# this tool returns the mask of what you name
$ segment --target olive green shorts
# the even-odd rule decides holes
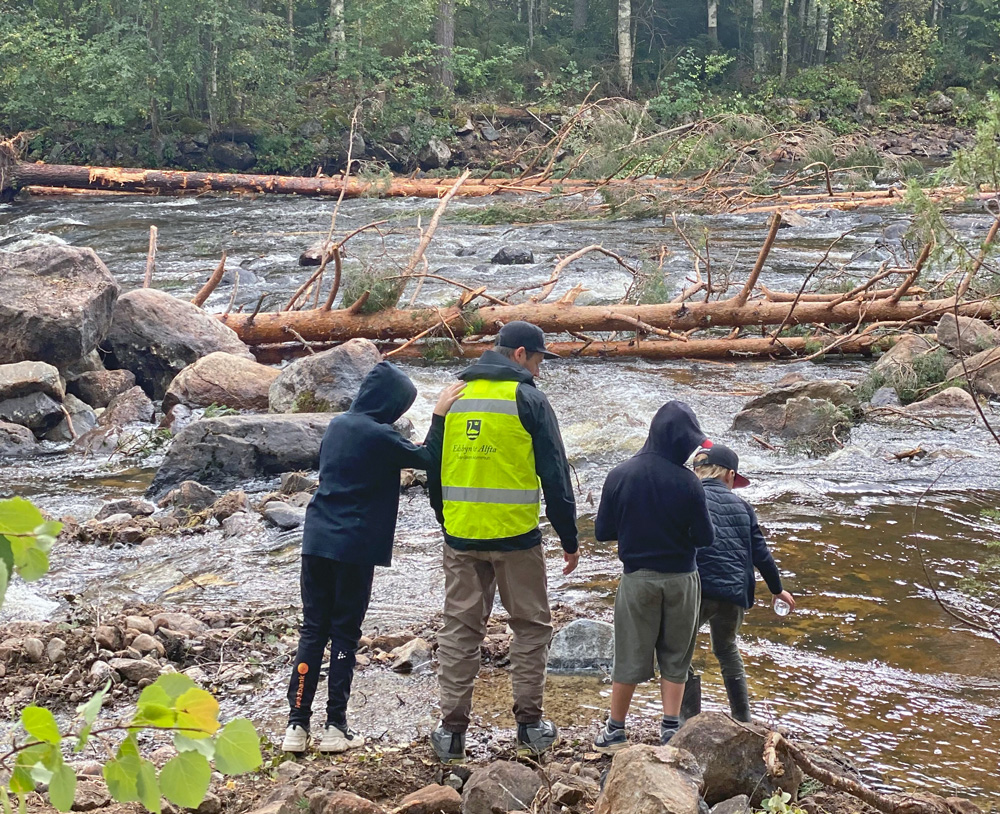
[[[686,573],[666,573],[641,569],[634,572],[623,574],[615,599],[615,655],[612,676],[613,681],[626,684],[638,684],[654,677],[654,654],[658,665],[661,679],[675,683],[682,683],[686,681],[695,646],[701,598],[700,578],[697,571]]]

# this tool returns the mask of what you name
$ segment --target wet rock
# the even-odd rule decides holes
[[[267,520],[281,528],[287,530],[297,528],[304,524],[306,510],[302,508],[296,508],[280,501],[269,501],[262,513]]]
[[[45,434],[45,439],[57,443],[70,442],[95,428],[98,420],[95,412],[89,405],[72,395],[66,395],[63,406],[68,416],[64,415],[59,423]]]
[[[446,168],[450,163],[452,159],[452,151],[445,143],[436,138],[432,137],[428,142],[418,153],[417,158],[421,169],[428,170]]]
[[[70,382],[76,379],[85,373],[104,371],[103,360],[99,352],[95,349],[81,358],[72,363],[60,366],[60,372],[63,378],[66,382]]]
[[[154,681],[160,676],[160,667],[154,660],[146,659],[112,658],[109,662],[110,667],[119,673],[125,680],[136,684],[143,680]]]
[[[151,635],[155,633],[156,628],[152,620],[148,617],[144,616],[131,615],[126,617],[125,623],[127,628]]]
[[[161,503],[172,506],[176,510],[183,510],[189,513],[199,512],[213,505],[218,497],[217,493],[210,488],[196,481],[188,480],[182,482],[178,487],[170,492]]]
[[[749,797],[745,794],[741,794],[719,803],[711,808],[710,814],[744,814],[751,810]]]
[[[229,517],[222,521],[223,533],[223,537],[227,539],[236,536],[240,536],[248,534],[256,528],[256,523],[252,517],[247,513],[239,512]]]
[[[948,96],[940,91],[936,91],[930,98],[927,103],[925,108],[928,113],[939,115],[950,113],[954,107],[954,101]]]
[[[670,746],[635,745],[624,749],[615,755],[602,792],[593,814],[687,814],[698,814],[701,788],[705,787],[698,764],[688,752]]]
[[[269,409],[273,413],[333,412],[347,410],[358,392],[362,380],[381,359],[381,354],[373,343],[364,339],[353,339],[339,346],[296,361],[286,367],[269,387]]]
[[[121,428],[130,424],[143,423],[152,423],[155,411],[154,405],[141,387],[135,386],[129,390],[114,397],[98,419],[98,426],[102,428]]]
[[[331,415],[320,413],[292,415],[243,415],[201,420],[193,423],[175,438],[147,493],[151,498],[159,497],[184,480],[194,479],[217,486],[231,486],[254,476],[317,468],[321,441]]]
[[[411,128],[406,125],[401,125],[390,130],[387,136],[387,141],[393,144],[400,145],[408,145],[411,138]]]
[[[501,137],[501,135],[490,123],[486,122],[480,126],[480,134],[486,141],[491,142],[498,141]]]
[[[280,487],[279,491],[283,494],[293,494],[307,492],[313,492],[318,486],[318,480],[300,472],[290,472],[282,475],[280,481]]]
[[[57,425],[63,416],[61,404],[42,392],[35,392],[9,399],[0,402],[0,421],[21,425],[33,431],[37,436],[41,436]]]
[[[821,445],[833,439],[835,433],[843,441],[851,422],[842,410],[828,400],[800,397],[791,399],[783,404],[769,404],[763,407],[742,410],[734,419],[732,430],[774,435],[810,446]]]
[[[431,662],[433,655],[433,648],[426,640],[418,637],[392,650],[389,655],[394,659],[390,667],[395,671],[402,673],[409,673]]]
[[[576,619],[557,632],[553,638],[549,649],[548,666],[549,670],[600,673],[610,668],[614,658],[614,626],[606,622],[588,619]]]
[[[902,404],[895,388],[891,386],[883,386],[873,394],[869,403],[871,407],[875,408],[882,407],[888,407],[901,408]]]
[[[965,355],[969,355],[1000,346],[1000,333],[982,320],[961,316],[957,317],[949,313],[942,316],[936,328],[936,337],[938,342],[950,351]]]
[[[964,389],[957,387],[949,387],[936,394],[918,402],[912,403],[905,408],[906,412],[919,415],[932,415],[965,414],[977,412],[974,398]]]
[[[800,381],[777,387],[752,399],[744,405],[744,410],[760,408],[773,404],[785,404],[791,399],[803,397],[826,400],[838,406],[848,407],[853,410],[858,408],[858,400],[853,389],[848,383],[838,380],[815,380],[811,381]]]
[[[228,493],[215,501],[211,507],[211,514],[219,523],[223,523],[226,519],[238,513],[247,511],[249,507],[249,503],[246,493],[241,490],[237,490]]]
[[[103,683],[112,677],[114,671],[110,665],[105,660],[97,660],[92,663],[89,672],[92,681],[99,683]]]
[[[570,785],[569,783],[561,781],[556,781],[552,785],[548,798],[554,805],[568,808],[572,808],[583,802],[588,796],[586,789],[578,785]]]
[[[134,649],[143,655],[153,653],[161,657],[165,655],[165,649],[162,643],[153,636],[147,633],[141,633],[134,638],[130,645]]]
[[[257,158],[249,144],[242,142],[219,142],[212,145],[208,151],[213,160],[220,168],[228,170],[243,171],[250,169],[256,164]]]
[[[322,240],[313,244],[301,253],[298,259],[299,266],[316,266],[321,265],[324,254],[328,249],[326,240]]]
[[[506,761],[497,761],[475,771],[465,785],[462,796],[462,814],[503,814],[516,809],[529,810],[536,794],[543,784],[541,780],[535,772],[523,764]]]
[[[462,798],[458,791],[450,786],[433,784],[405,796],[391,814],[461,814],[462,808]]]
[[[752,724],[739,724],[721,712],[704,712],[688,721],[671,740],[671,746],[690,752],[701,767],[704,777],[705,800],[711,806],[740,794],[747,794],[755,807],[779,790],[788,792],[795,802],[803,776],[797,765],[786,755],[781,755],[784,774],[778,779],[767,774],[761,753],[769,729]]]
[[[116,651],[120,649],[122,642],[121,631],[116,627],[108,625],[101,625],[96,628],[94,636],[95,641],[100,648],[111,651]]]
[[[233,331],[218,320],[193,304],[156,289],[135,289],[120,298],[115,308],[113,321],[106,343],[111,349],[110,360],[115,367],[131,370],[135,374],[137,383],[154,398],[163,398],[171,381],[184,367],[213,352],[220,351],[252,359],[252,355]]]
[[[271,385],[279,375],[281,371],[244,357],[222,352],[213,352],[185,367],[170,383],[163,400],[164,412],[170,409],[176,404],[182,404],[194,408],[216,405],[242,410],[255,410],[266,411],[268,407],[268,392]]]
[[[0,458],[27,457],[37,451],[37,440],[31,430],[19,425],[0,420]]]
[[[78,780],[71,810],[85,812],[105,807],[112,801],[106,785],[102,780],[95,778],[87,778]]]
[[[0,364],[0,402],[37,392],[43,393],[60,402],[65,394],[63,383],[58,368],[43,362],[24,361],[10,364]]]
[[[492,257],[490,262],[494,264],[507,265],[518,265],[531,264],[535,262],[533,252],[527,249],[503,247]]]
[[[66,658],[67,650],[67,643],[62,638],[56,637],[52,637],[46,646],[45,650],[45,654],[48,660],[53,663],[57,663],[62,661]]]
[[[169,612],[158,614],[152,617],[152,622],[156,631],[165,628],[177,632],[196,634],[204,632],[208,629],[204,623],[188,614],[180,612]]]
[[[386,634],[381,634],[371,639],[370,646],[373,649],[378,649],[389,652],[401,647],[417,637],[412,631],[405,630]]]
[[[969,381],[976,392],[989,396],[1000,396],[1000,348],[993,348],[976,354],[969,358],[965,359],[965,366],[959,363],[950,368],[946,375],[946,380],[966,381],[966,371]]]
[[[106,407],[117,396],[128,391],[136,385],[135,375],[130,370],[102,370],[82,374],[70,382],[67,387],[68,391],[93,407]]]
[[[914,359],[918,356],[930,352],[935,349],[935,344],[920,334],[908,334],[903,337],[877,360],[873,367],[873,371],[886,375],[890,375],[896,370],[912,365]]]
[[[139,498],[123,498],[106,502],[95,515],[95,519],[104,520],[115,514],[124,513],[134,517],[152,515],[157,508],[151,503]]]
[[[42,360],[57,367],[73,363],[90,353],[104,338],[108,332],[119,288],[111,274],[92,249],[61,245],[42,247],[16,253],[0,251],[0,286],[4,292],[0,302],[0,364],[30,360]]]
[[[310,797],[309,802],[309,814],[385,814],[384,809],[380,806],[366,799],[347,791],[323,791]]]
[[[982,814],[982,810],[972,802],[964,798],[956,797],[948,797],[943,801],[952,814]]]
[[[23,640],[21,647],[23,653],[27,660],[36,663],[42,662],[45,656],[45,647],[43,643],[40,639],[33,637],[28,637]]]
[[[208,791],[200,805],[195,809],[195,814],[220,814],[222,807],[221,799],[213,791]]]
[[[806,227],[813,223],[813,219],[807,218],[794,211],[788,211],[781,214],[781,222],[779,228],[799,228]]]

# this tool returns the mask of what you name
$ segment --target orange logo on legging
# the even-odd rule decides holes
[[[304,687],[305,677],[309,670],[308,664],[303,662],[297,665],[297,671],[299,675],[298,687],[296,692],[295,703],[295,708],[301,708],[302,699],[304,692]]]
[[[309,668],[307,663],[300,663],[297,668],[297,670],[300,675],[304,675],[308,673]]]

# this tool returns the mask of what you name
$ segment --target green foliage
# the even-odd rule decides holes
[[[48,571],[50,551],[62,527],[61,523],[45,520],[40,511],[29,501],[17,497],[0,501],[0,605],[2,605],[11,576],[16,573],[26,581],[37,581]]]
[[[658,95],[649,100],[649,111],[663,123],[671,123],[689,118],[697,118],[701,115],[708,96],[706,86],[717,83],[735,58],[729,54],[714,53],[700,54],[690,47],[677,55],[674,69],[661,80]]]
[[[858,386],[856,391],[860,402],[869,401],[878,389],[885,386],[893,386],[902,404],[908,404],[927,397],[947,387],[956,386],[966,388],[965,382],[947,380],[947,372],[955,362],[944,347],[936,349],[917,355],[910,363],[894,365],[881,371],[872,370]]]
[[[784,92],[796,98],[810,110],[821,112],[839,111],[856,106],[862,95],[862,88],[857,82],[842,75],[835,68],[821,67],[813,67],[800,71],[787,85]]]
[[[394,270],[380,270],[370,267],[347,277],[342,296],[342,307],[349,307],[359,300],[364,293],[368,291],[369,297],[359,311],[363,314],[371,314],[396,306],[405,285],[405,280],[400,279]]]
[[[769,798],[762,801],[761,806],[757,811],[763,814],[802,814],[802,809],[795,805],[789,805],[791,798],[791,794],[784,791],[778,790]]]
[[[203,418],[213,418],[238,415],[239,411],[226,405],[219,405],[213,403],[204,409]]]
[[[1000,182],[1000,152],[997,148],[997,144],[1000,139],[1000,94],[991,91],[983,108],[983,117],[976,127],[976,133],[974,143],[958,152],[953,163],[946,171],[947,176],[974,189],[981,184],[987,184],[996,189]]]

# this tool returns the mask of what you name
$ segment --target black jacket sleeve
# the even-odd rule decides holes
[[[435,459],[427,469],[427,481],[429,501],[439,524],[443,527],[444,523],[443,506],[443,498],[441,484],[441,462],[443,451],[443,443],[445,418],[434,415],[432,419],[432,423],[424,444],[436,451]]]
[[[516,390],[516,402],[521,423],[532,437],[536,470],[545,500],[545,513],[559,537],[564,551],[574,554],[578,549],[578,535],[576,523],[576,508],[569,466],[555,414],[544,394],[532,385],[521,383]]]
[[[423,445],[418,445],[404,438],[393,430],[391,436],[392,458],[400,469],[407,468],[426,470],[438,468],[440,464],[444,427],[444,417],[433,415],[431,425]]]
[[[613,480],[614,476],[610,474],[604,485],[595,521],[595,539],[601,542],[608,542],[617,540],[619,535],[618,520],[617,479]]]
[[[769,549],[753,508],[744,501],[745,506],[750,516],[751,528],[751,550],[753,563],[765,581],[771,593],[776,595],[781,593],[783,588],[778,568]]]
[[[691,544],[696,548],[701,548],[713,545],[715,540],[715,533],[713,524],[702,485],[697,481],[695,492],[692,496],[691,507],[692,512],[691,523],[688,531]]]

